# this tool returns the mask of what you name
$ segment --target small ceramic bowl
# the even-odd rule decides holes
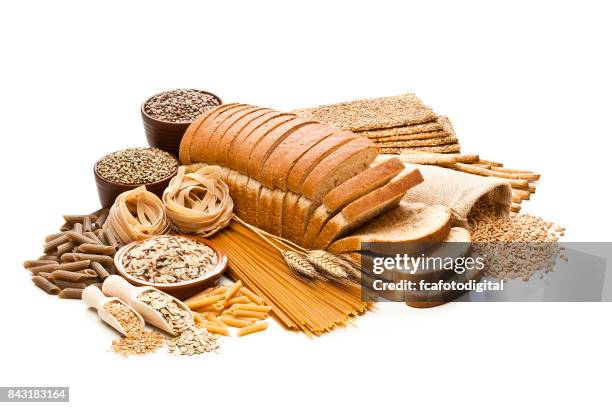
[[[161,121],[152,117],[145,112],[145,104],[152,98],[160,94],[166,92],[162,92],[146,99],[141,106],[141,114],[144,126],[146,136],[149,146],[157,148],[169,152],[178,158],[181,139],[186,130],[192,122],[171,122]],[[220,106],[223,102],[217,95],[207,91],[201,91],[212,96],[217,100]]]
[[[136,188],[143,185],[145,186],[147,190],[155,194],[161,198],[163,193],[170,181],[178,172],[178,167],[173,174],[161,180],[152,183],[140,184],[122,184],[110,181],[103,178],[97,173],[97,167],[98,161],[94,165],[94,176],[96,183],[99,199],[103,208],[110,208],[119,194]]]
[[[218,261],[217,265],[209,272],[205,275],[199,278],[192,280],[175,283],[153,283],[143,280],[138,279],[127,273],[123,265],[123,259],[127,251],[134,247],[139,241],[134,242],[124,246],[117,252],[114,258],[115,268],[118,274],[132,284],[138,286],[151,286],[169,294],[181,300],[186,299],[210,287],[216,285],[228,266],[228,258],[217,246],[210,241],[201,237],[185,235],[177,235],[179,236],[197,241],[206,245],[215,251]]]

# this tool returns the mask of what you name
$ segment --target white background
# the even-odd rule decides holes
[[[611,105],[610,14],[605,2],[508,2],[506,7],[487,2],[276,2],[166,2],[71,2],[57,1],[4,1],[0,7],[0,106],[2,141],[3,219],[2,322],[0,386],[70,386],[73,406],[107,406],[111,403],[188,406],[385,406],[610,406],[609,373],[611,362],[610,304],[452,304],[429,310],[411,309],[401,304],[386,304],[356,321],[357,325],[314,340],[273,327],[260,335],[224,341],[220,354],[181,359],[164,354],[124,360],[107,351],[115,334],[80,303],[48,297],[32,285],[20,262],[40,254],[43,236],[58,229],[62,214],[96,210],[98,204],[92,172],[93,162],[107,152],[146,143],[139,114],[140,102],[153,93],[182,86],[211,90],[224,99],[284,109],[413,91],[438,112],[450,116],[465,150],[513,167],[537,170],[543,174],[536,196],[523,209],[568,227],[567,240],[609,240],[610,110]]]

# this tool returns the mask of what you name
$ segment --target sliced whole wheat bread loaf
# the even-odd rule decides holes
[[[202,161],[209,163],[214,163],[214,153],[216,146],[217,131],[221,125],[239,113],[252,108],[250,105],[238,104],[227,110],[220,113],[214,117],[210,117],[203,123],[198,132],[206,135],[205,143],[202,147]]]
[[[216,163],[224,166],[228,165],[228,155],[230,151],[230,148],[235,138],[242,134],[243,129],[250,123],[266,114],[273,112],[271,109],[262,108],[245,114],[239,118],[238,118],[228,127],[220,141],[215,153]]]
[[[413,187],[423,181],[422,175],[418,169],[413,170],[398,176],[385,185],[363,196],[346,206],[325,224],[314,243],[313,247],[318,248],[325,249],[336,240],[341,237],[346,235],[360,226],[365,223],[388,210],[397,206],[408,189]]]
[[[208,143],[211,150],[211,163],[219,164],[221,152],[220,148],[223,140],[226,136],[228,129],[231,135],[235,135],[236,133],[233,129],[233,125],[241,119],[253,114],[262,114],[263,108],[248,105],[245,109],[236,112],[221,123],[219,125],[214,132],[210,142]]]
[[[257,225],[257,208],[258,200],[260,192],[262,186],[256,179],[248,178],[247,186],[246,191],[246,196],[245,215],[244,220],[250,224]]]
[[[371,167],[336,187],[323,197],[323,202],[314,212],[313,216],[308,219],[303,241],[306,246],[311,247],[318,236],[321,229],[329,219],[340,211],[340,210],[353,201],[388,183],[391,179],[399,174],[405,168],[402,162],[396,158],[391,159]]]
[[[270,203],[268,207],[268,214],[267,221],[268,231],[273,234],[278,236],[282,236],[283,212],[283,208],[285,196],[287,192],[276,188],[272,190],[272,197]]]
[[[294,234],[295,222],[293,217],[295,213],[295,209],[299,200],[301,196],[290,191],[288,191],[285,195],[282,212],[282,232],[281,237],[290,239]]]
[[[383,243],[438,242],[443,241],[450,231],[451,215],[449,210],[445,207],[440,205],[426,206],[420,203],[416,204],[402,201],[398,207],[384,215],[377,218],[355,231],[352,235],[343,238],[336,241],[327,248],[330,252],[341,253],[361,250],[362,243],[370,242]]]

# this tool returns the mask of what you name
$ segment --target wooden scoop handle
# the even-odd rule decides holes
[[[83,290],[82,295],[82,300],[87,306],[95,309],[99,309],[105,303],[111,299],[107,298],[98,287],[91,285]]]

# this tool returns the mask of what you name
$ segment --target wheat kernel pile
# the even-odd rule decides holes
[[[527,214],[520,214],[498,215],[492,205],[480,201],[473,208],[468,217],[469,227],[474,244],[474,255],[485,257],[487,266],[485,273],[490,276],[504,280],[513,279],[521,279],[528,282],[538,271],[541,279],[546,273],[553,271],[558,258],[568,261],[557,242],[564,235],[565,229],[540,217]]]

